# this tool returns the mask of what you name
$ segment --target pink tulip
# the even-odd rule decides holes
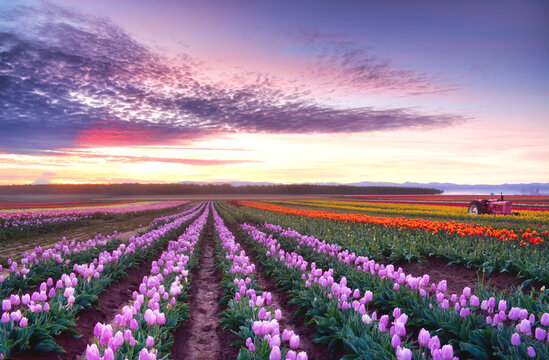
[[[531,334],[531,324],[529,320],[525,319],[524,319],[520,322],[519,327],[521,332],[528,335]]]
[[[277,346],[276,346],[272,348],[269,356],[269,360],[280,360],[281,358],[281,352],[279,347]]]
[[[114,360],[114,354],[113,349],[112,349],[108,347],[104,350],[103,360]]]
[[[444,345],[441,350],[442,350],[442,359],[445,360],[452,360],[453,356],[453,349],[452,345],[447,344],[449,345]]]
[[[112,325],[106,325],[101,328],[100,344],[102,345],[106,345],[108,342],[111,337],[112,339],[113,334],[113,330],[111,326]]]
[[[251,338],[248,337],[246,340],[246,346],[248,347],[249,351],[253,352],[255,351],[255,347],[254,343]]]
[[[290,348],[295,349],[299,347],[300,343],[300,339],[298,335],[294,334],[293,334],[290,339],[289,344],[290,344]]]
[[[395,334],[392,338],[391,341],[391,345],[395,348],[396,348],[401,345],[401,341],[399,336]]]
[[[11,319],[16,322],[21,320],[22,315],[21,314],[20,310],[18,310],[16,311],[11,313]]]
[[[19,323],[19,325],[21,328],[25,328],[28,324],[28,319],[26,317],[22,317]]]
[[[546,334],[547,336],[547,331],[541,328],[536,328],[535,331],[535,338],[540,341],[541,341],[545,340]]]
[[[97,344],[93,344],[90,346],[91,345],[87,345],[86,352],[86,359],[89,360],[100,360],[101,358],[99,350],[96,345]]]
[[[540,321],[543,326],[549,326],[549,313],[544,313],[541,317]]]
[[[113,345],[116,349],[117,348],[123,345],[124,341],[124,337],[121,331],[117,331],[113,339]]]
[[[514,346],[519,346],[521,343],[521,339],[519,334],[517,333],[513,333],[513,335],[511,337],[511,344]]]
[[[94,333],[95,337],[100,337],[101,335],[101,333],[103,325],[100,323],[96,323],[95,327],[94,328]]]
[[[422,346],[428,346],[430,339],[431,339],[429,331],[428,331],[423,328],[422,328],[419,333],[418,340],[419,345]]]
[[[440,349],[440,341],[438,337],[439,336],[433,336],[430,340],[428,346],[431,351],[438,349]]]
[[[19,295],[15,294],[11,294],[13,295],[10,295],[10,301],[12,305],[17,306],[21,303]]]
[[[474,295],[473,294],[470,298],[470,302],[471,306],[478,307],[480,303],[480,301],[478,297]]]
[[[400,360],[411,360],[412,358],[412,352],[410,349],[404,348],[403,348],[399,346],[396,351],[397,359]]]

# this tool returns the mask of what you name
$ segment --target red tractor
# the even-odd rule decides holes
[[[500,199],[495,199],[483,200],[479,199],[472,201],[469,205],[468,209],[468,213],[473,215],[486,214],[512,215],[511,202],[509,201],[504,201],[502,193]]]

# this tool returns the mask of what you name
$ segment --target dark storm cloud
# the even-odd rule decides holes
[[[135,41],[120,28],[103,18],[90,17],[47,3],[42,3],[37,8],[21,7],[0,10],[0,151],[35,154],[50,150],[99,145],[140,145],[163,144],[226,132],[309,133],[356,132],[410,128],[429,128],[450,126],[465,120],[460,115],[420,114],[409,109],[377,109],[369,107],[342,109],[319,104],[307,99],[299,91],[287,92],[272,86],[267,77],[259,76],[252,84],[242,85],[204,83],[198,82],[200,68],[187,57],[182,56],[176,64],[162,58]],[[343,53],[338,55],[350,70],[356,68],[357,55]],[[372,76],[357,68],[354,72],[363,76]]]

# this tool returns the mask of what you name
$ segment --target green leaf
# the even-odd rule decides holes
[[[521,286],[521,289],[524,289],[528,287],[532,284],[534,280],[533,279],[529,279],[529,280],[524,281]]]
[[[50,352],[65,353],[65,351],[62,347],[55,343],[55,341],[51,339],[46,339],[39,343],[34,347],[34,350],[44,352]]]
[[[250,355],[248,350],[243,348],[242,348],[239,353],[237,359],[238,360],[250,360]]]
[[[480,346],[469,343],[461,343],[460,345],[463,350],[467,351],[472,355],[474,359],[483,360],[487,360],[490,358],[489,355],[484,348],[480,347]]]

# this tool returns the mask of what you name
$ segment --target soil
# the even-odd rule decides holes
[[[83,335],[78,339],[74,339],[70,333],[66,332],[61,334],[56,338],[56,342],[65,349],[66,353],[61,354],[55,353],[46,353],[34,351],[27,351],[23,353],[13,353],[13,359],[17,360],[22,359],[29,360],[33,359],[50,360],[58,359],[63,360],[73,360],[80,359],[90,341],[93,337],[93,330],[97,322],[109,323],[116,314],[120,313],[122,306],[130,301],[133,291],[137,290],[144,276],[149,275],[151,266],[153,260],[148,260],[138,265],[137,268],[132,269],[127,272],[127,277],[110,285],[105,291],[98,296],[99,309],[93,308],[84,311],[78,315],[77,325],[74,329]],[[153,255],[152,259],[157,259]],[[157,253],[160,254],[161,250]]]
[[[175,360],[192,360],[235,359],[238,354],[238,348],[229,346],[231,342],[238,340],[236,336],[223,329],[217,314],[223,310],[217,305],[222,296],[221,281],[221,274],[215,267],[215,261],[213,231],[213,219],[211,215],[206,225],[207,231],[203,240],[199,256],[199,267],[193,273],[190,295],[189,318],[184,326],[179,327],[174,334],[174,343],[172,347],[170,359]]]
[[[279,323],[282,329],[293,330],[300,338],[300,346],[298,351],[305,351],[309,359],[322,360],[331,360],[330,353],[326,344],[318,344],[314,342],[314,337],[317,331],[315,325],[307,326],[305,323],[305,317],[301,316],[296,319],[291,319],[297,310],[297,306],[289,303],[291,298],[287,292],[278,290],[275,282],[264,276],[264,270],[260,263],[254,261],[256,268],[253,276],[265,292],[271,292],[272,296],[272,310],[280,309],[282,313],[282,317]],[[233,224],[228,227],[249,257],[253,260],[254,253],[245,242],[240,239],[239,232],[239,225]],[[336,351],[335,358],[339,358],[345,354],[342,348]]]
[[[98,234],[111,235],[116,230],[120,233],[117,238],[125,240],[137,234],[141,231],[145,231],[152,220],[156,218],[177,213],[182,211],[192,205],[188,203],[179,207],[160,210],[156,212],[137,216],[125,220],[113,219],[108,220],[98,219],[90,220],[89,224],[83,224],[74,225],[49,233],[32,235],[21,239],[0,241],[0,264],[6,264],[8,258],[16,259],[18,261],[25,251],[32,251],[35,247],[40,246],[45,249],[52,247],[65,236],[68,240],[83,241],[93,238]]]

